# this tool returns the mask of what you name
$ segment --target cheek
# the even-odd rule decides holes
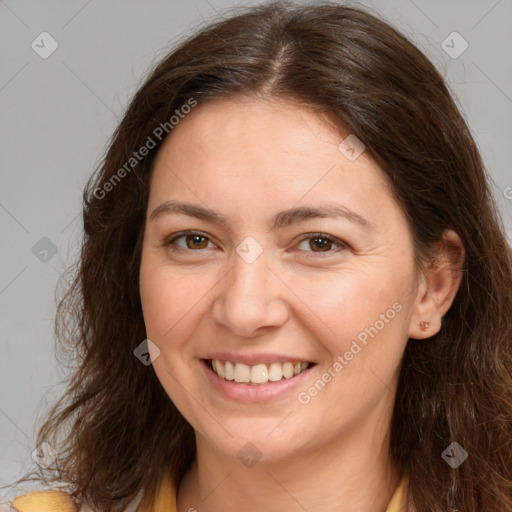
[[[175,337],[180,325],[184,323],[186,316],[192,312],[194,307],[198,302],[205,289],[204,277],[201,284],[194,277],[183,278],[172,274],[163,268],[142,266],[140,276],[140,294],[145,324],[148,338],[153,339],[159,344],[171,337]]]
[[[407,279],[405,275],[395,275],[381,271],[377,272],[363,272],[354,270],[350,272],[331,273],[322,277],[316,277],[313,285],[309,279],[301,282],[296,279],[297,296],[305,298],[305,302],[310,309],[309,316],[317,322],[323,324],[327,339],[333,339],[334,348],[339,345],[340,350],[366,328],[373,326],[377,322],[381,327],[381,315],[387,315],[386,320],[397,318],[396,309],[403,309],[398,306],[392,307],[396,303],[402,304],[405,293]]]
[[[407,321],[407,275],[367,273],[355,272],[335,277],[331,275],[324,280],[317,280],[314,287],[304,288],[309,298],[308,305],[311,310],[307,317],[312,321],[306,328],[311,330],[326,351],[324,362],[324,376],[331,382],[325,395],[315,402],[319,408],[327,407],[346,415],[351,411],[355,414],[360,414],[371,409],[381,398],[395,374],[401,359],[407,338],[404,334],[403,326]],[[301,391],[308,392],[318,388],[315,380],[307,383]]]

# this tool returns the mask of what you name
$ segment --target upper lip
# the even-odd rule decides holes
[[[311,359],[288,355],[264,353],[256,354],[235,354],[223,352],[216,352],[214,353],[210,353],[202,357],[201,359],[212,359],[223,361],[229,361],[233,363],[242,363],[251,366],[258,364],[283,363],[286,362],[309,362],[314,364]]]

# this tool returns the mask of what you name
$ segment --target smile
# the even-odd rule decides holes
[[[311,363],[303,361],[262,364],[258,364],[251,366],[237,362],[223,361],[214,359],[206,361],[212,371],[225,380],[248,384],[259,385],[291,378],[308,369]]]

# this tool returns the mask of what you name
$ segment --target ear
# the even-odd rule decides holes
[[[423,339],[431,337],[440,331],[442,319],[451,306],[461,283],[465,252],[463,244],[459,236],[452,230],[447,230],[443,233],[442,240],[435,245],[435,257],[426,266],[420,277],[416,298],[414,302],[409,329],[409,337],[415,339]],[[425,323],[421,328],[423,322],[428,323],[428,328]]]

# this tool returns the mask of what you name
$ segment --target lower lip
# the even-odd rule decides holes
[[[258,403],[270,401],[281,397],[293,391],[303,380],[310,372],[315,365],[311,366],[300,373],[288,379],[284,378],[280,380],[257,385],[240,383],[233,381],[229,381],[220,377],[212,370],[207,361],[201,359],[201,365],[205,372],[206,376],[215,388],[224,396],[232,400],[244,403]]]

